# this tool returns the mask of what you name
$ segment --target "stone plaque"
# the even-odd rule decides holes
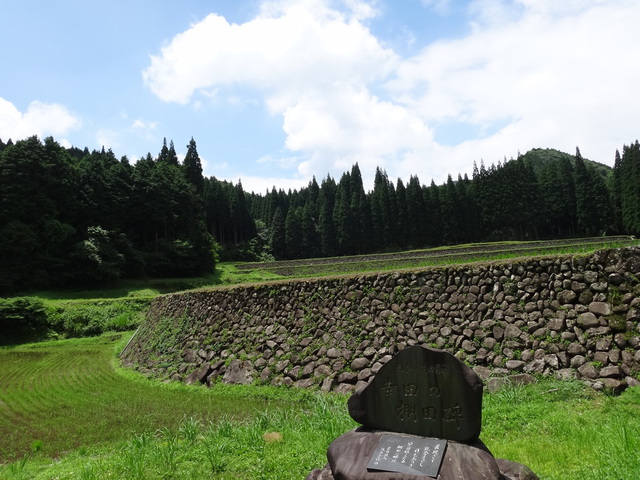
[[[381,438],[390,432],[372,431],[364,427],[359,427],[334,440],[329,447],[327,452],[328,466],[331,476],[319,478],[342,480],[420,480],[418,479],[430,480],[428,476],[409,473],[369,470],[368,465],[379,445]],[[480,440],[470,443],[447,442],[442,461],[438,475],[439,480],[481,479],[486,480],[506,480],[502,477],[496,460],[487,448]],[[514,476],[509,478],[524,480],[536,480],[536,477]]]
[[[383,366],[364,389],[352,395],[348,400],[349,413],[354,420],[369,428],[462,442],[471,442],[479,437],[481,426],[482,398],[483,384],[477,374],[454,356],[446,352],[414,345],[401,351]]]
[[[367,465],[368,471],[382,471],[404,473],[416,475],[424,475],[437,478],[447,444],[445,440],[421,437],[413,437],[390,434],[383,434]]]

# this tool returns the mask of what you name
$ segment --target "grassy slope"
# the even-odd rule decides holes
[[[0,460],[6,460],[12,456],[22,456],[36,447],[43,455],[54,457],[81,446],[118,442],[137,433],[153,431],[160,427],[175,428],[183,419],[191,417],[205,421],[228,417],[243,419],[271,407],[293,409],[296,404],[280,395],[280,398],[264,389],[251,390],[225,385],[209,390],[177,384],[165,385],[150,381],[137,374],[114,367],[114,347],[128,337],[116,333],[93,338],[41,343],[0,349]]]

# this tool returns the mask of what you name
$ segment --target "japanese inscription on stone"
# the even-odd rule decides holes
[[[369,385],[349,399],[349,412],[355,420],[368,427],[395,432],[446,439],[464,442],[476,439],[480,434],[482,399],[482,382],[472,370],[449,353],[424,347],[414,346],[401,351],[381,368]]]
[[[436,478],[439,472],[447,442],[443,440],[420,437],[411,437],[402,435],[384,434],[381,438],[368,463],[367,469],[371,471],[383,471],[403,473],[418,475],[424,475]]]

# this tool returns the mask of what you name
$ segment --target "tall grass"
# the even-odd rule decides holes
[[[579,382],[560,382],[546,379],[535,385],[509,387],[493,395],[485,395],[483,413],[483,431],[482,438],[496,456],[520,462],[530,466],[542,479],[576,479],[593,480],[636,479],[640,468],[640,388],[631,388],[617,398],[593,391]]]

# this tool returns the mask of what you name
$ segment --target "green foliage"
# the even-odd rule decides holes
[[[47,308],[48,323],[51,330],[64,337],[81,337],[99,335],[105,332],[129,331],[136,328],[143,320],[152,298],[133,298],[131,299],[97,300],[52,302]]]
[[[73,273],[69,275],[84,282],[98,283],[118,280],[122,275],[124,266],[126,262],[125,256],[121,251],[121,245],[131,248],[130,243],[125,236],[114,231],[108,231],[99,226],[87,227],[87,238],[77,243],[70,257],[75,267]]]
[[[25,297],[19,297],[15,298],[5,299],[0,298],[0,343],[12,343],[35,338],[42,335],[46,332],[47,322],[47,315],[45,311],[44,303],[40,299]]]
[[[620,219],[623,229],[628,232],[635,235],[640,235],[640,143],[636,140],[633,144],[623,147],[623,154],[616,166],[616,180],[614,188],[616,192],[620,211]]]

